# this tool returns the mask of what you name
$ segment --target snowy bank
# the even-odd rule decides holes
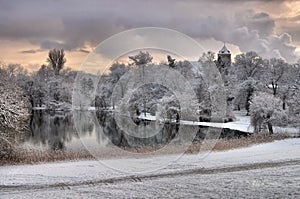
[[[160,174],[176,172],[193,169],[207,169],[214,168],[229,167],[248,164],[270,162],[275,162],[291,160],[300,160],[300,139],[295,138],[277,141],[272,143],[262,144],[240,149],[236,149],[222,152],[216,152],[196,154],[188,154],[184,155],[178,159],[178,155],[167,155],[139,158],[108,159],[99,161],[92,160],[86,161],[75,161],[29,165],[6,166],[0,167],[0,189],[5,186],[42,185],[65,183],[79,183],[88,181],[92,181],[130,176],[133,174],[137,175],[150,174]],[[140,168],[156,168],[160,167],[160,163],[168,160],[170,164],[160,169],[147,173],[134,173]],[[109,165],[121,165],[124,172],[120,172],[109,167]]]

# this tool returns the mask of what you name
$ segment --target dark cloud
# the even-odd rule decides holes
[[[300,25],[299,27],[300,19],[300,15],[296,15],[298,16],[290,17],[278,18],[278,28],[282,33],[287,32],[291,35],[292,39],[292,41],[297,43],[300,44]]]
[[[239,26],[243,26],[248,27],[248,28],[253,30],[257,30],[261,38],[262,37],[266,37],[274,33],[275,23],[274,19],[272,19],[269,15],[269,14],[261,12],[256,14],[254,10],[248,10],[237,14],[236,15],[235,17],[236,21],[235,23]]]
[[[32,50],[28,50],[20,51],[20,53],[27,54],[34,54],[38,52],[39,52],[39,50],[35,50],[31,49]]]
[[[72,50],[73,50],[79,46],[74,43],[70,42],[60,42],[48,40],[41,42],[40,46],[42,50],[47,50],[55,48],[59,49]]]
[[[289,33],[284,33],[283,35],[277,36],[274,35],[269,38],[270,43],[270,47],[269,51],[271,52],[274,51],[278,51],[277,53],[279,52],[281,57],[289,61],[296,60],[297,58],[296,54],[295,53],[296,47],[292,44],[292,40],[291,35],[287,34]]]
[[[281,36],[275,35],[275,20],[270,17],[267,13],[255,11],[255,7],[252,9],[244,9],[246,2],[228,1],[182,1],[184,0],[146,1],[133,0],[123,1],[119,0],[115,1],[104,0],[100,1],[95,0],[85,1],[75,0],[69,1],[65,0],[23,1],[0,1],[0,39],[19,40],[26,40],[35,45],[39,45],[42,50],[48,50],[54,48],[63,48],[70,51],[82,51],[87,45],[94,46],[114,34],[132,28],[151,26],[155,26],[175,29],[195,38],[205,39],[212,38],[216,40],[223,41],[237,45],[243,51],[247,51],[254,50],[266,56],[276,53],[290,61],[294,55],[292,42],[287,41],[287,36]],[[292,30],[292,37],[300,41],[300,37],[295,36],[296,27],[291,27],[287,30]],[[297,17],[292,20],[298,20]],[[288,53],[292,54],[290,57]]]

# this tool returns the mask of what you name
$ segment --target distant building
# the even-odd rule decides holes
[[[216,62],[215,60],[216,65],[219,70],[223,80],[224,84],[224,86],[228,86],[229,83],[228,78],[228,70],[231,65],[231,54],[230,50],[228,50],[224,42],[224,45],[222,49],[218,52],[218,56]],[[226,93],[227,97],[227,114],[228,120],[233,120],[232,119],[230,119],[230,115],[232,108],[233,104],[234,96],[230,96],[230,94],[228,93]]]
[[[218,57],[216,63],[216,64],[219,69],[219,70],[223,68],[224,70],[224,68],[228,68],[231,64],[231,53],[227,48],[224,42],[224,45],[222,49],[218,52]]]

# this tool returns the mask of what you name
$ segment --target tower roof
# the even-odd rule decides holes
[[[231,54],[231,53],[227,48],[225,44],[224,44],[223,48],[220,50],[218,54]]]

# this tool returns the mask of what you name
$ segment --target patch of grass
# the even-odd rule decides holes
[[[93,159],[93,157],[90,153],[86,151],[82,152],[76,152],[78,153],[73,152],[55,151],[48,151],[28,150],[24,150],[24,149],[16,155],[15,162],[25,164],[30,164],[38,162],[52,162],[69,160],[86,159]]]
[[[222,151],[240,148],[247,147],[258,144],[264,143],[268,143],[272,142],[276,140],[281,140],[285,139],[290,138],[290,135],[286,134],[272,134],[274,135],[266,134],[254,134],[247,137],[238,138],[234,139],[229,139],[209,140],[205,140],[205,141],[201,143],[197,143],[192,145],[188,148],[187,153],[198,153],[202,151],[212,150],[215,151]]]

